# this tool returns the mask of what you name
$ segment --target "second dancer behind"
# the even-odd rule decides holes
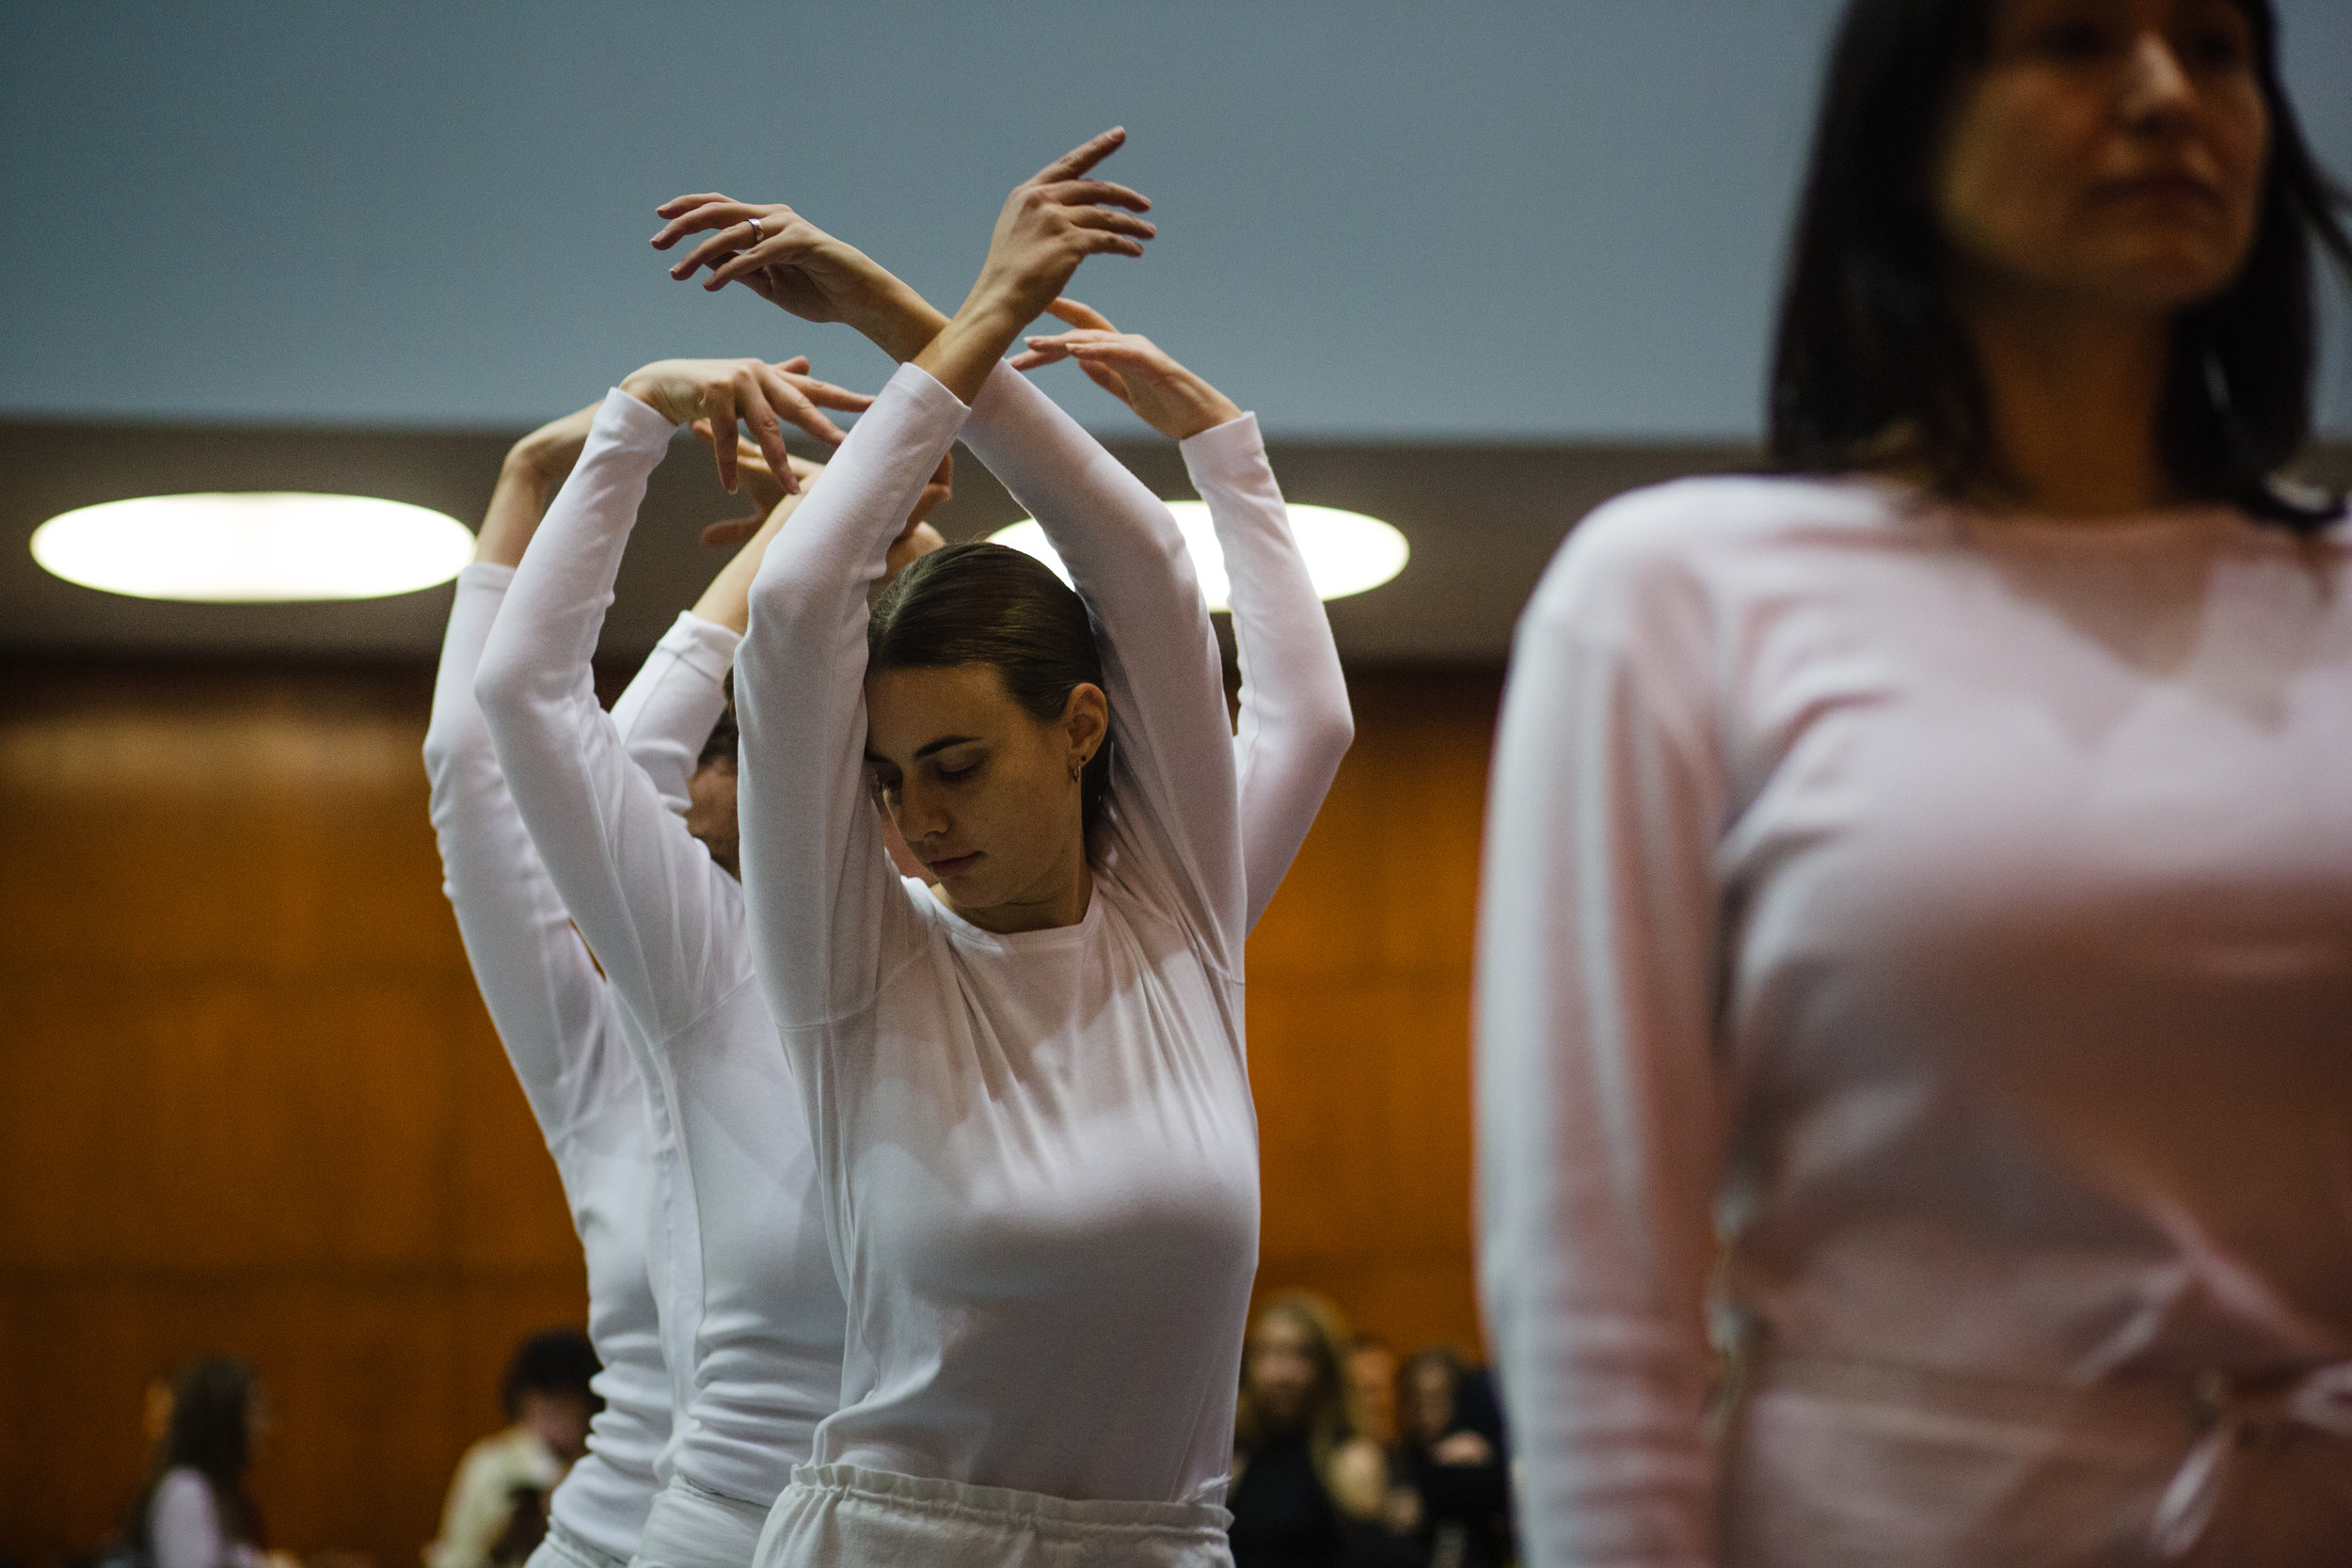
[[[643,1042],[642,1072],[655,1087],[683,1164],[681,1233],[668,1241],[675,1299],[669,1316],[691,1336],[671,1353],[691,1367],[671,1477],[646,1515],[635,1560],[651,1568],[744,1568],[775,1495],[837,1399],[844,1306],[825,1241],[804,1123],[753,973],[723,819],[698,840],[621,748],[613,723],[596,703],[591,661],[617,569],[649,477],[681,421],[708,418],[723,476],[741,461],[734,428],[739,412],[759,436],[779,484],[792,483],[780,441],[780,416],[827,439],[839,436],[808,402],[852,407],[865,401],[756,361],[666,361],[633,372],[596,412],[581,454],[520,563],[483,653],[477,690],[513,799],[550,879]],[[695,606],[688,655],[723,673],[742,624],[744,594],[759,552],[791,508],[785,502]]]
[[[1008,201],[979,283],[949,324],[847,246],[798,225],[795,255],[766,254],[787,308],[849,321],[907,363],[884,390],[761,568],[739,667],[746,889],[762,975],[802,1088],[850,1304],[842,1402],[770,1519],[762,1563],[1023,1563],[1093,1552],[1141,1564],[1222,1564],[1236,1365],[1258,1232],[1255,1132],[1243,1050],[1242,952],[1253,901],[1219,658],[1189,559],[1168,508],[998,357],[1092,251],[1139,252],[1141,198],[1085,174],[1118,144],[1114,135],[1051,166]],[[914,489],[961,432],[1041,521],[1078,585],[1075,594],[1030,558],[992,545],[954,546],[917,563],[868,614],[866,593]],[[876,789],[937,887],[890,873],[868,793]],[[1272,836],[1295,847],[1320,800],[1321,783]]]

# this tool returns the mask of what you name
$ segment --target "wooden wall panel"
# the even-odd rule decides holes
[[[476,997],[438,883],[420,755],[427,689],[419,673],[43,669],[0,677],[0,1395],[19,1417],[0,1428],[0,1554],[35,1563],[96,1545],[117,1520],[143,1465],[142,1394],[149,1376],[213,1348],[246,1356],[263,1372],[277,1418],[254,1481],[274,1541],[300,1551],[336,1544],[370,1552],[381,1568],[412,1568],[463,1445],[497,1424],[496,1386],[505,1354],[523,1332],[582,1318],[581,1269],[553,1171]]]
[[[1480,1341],[1473,1292],[1470,1212],[1469,1006],[1479,840],[1488,748],[1501,687],[1493,675],[1392,675],[1351,680],[1358,738],[1296,862],[1252,937],[1248,956],[1249,1041],[1261,1133],[1264,1200],[1259,1291],[1310,1285],[1337,1299],[1360,1332],[1376,1334],[1405,1352],[1439,1341],[1474,1351]]]
[[[39,1565],[100,1542],[138,1478],[142,1387],[151,1374],[212,1347],[248,1356],[269,1383],[277,1421],[255,1478],[275,1541],[291,1548],[358,1547],[384,1568],[412,1568],[462,1446],[497,1424],[496,1381],[516,1338],[582,1314],[580,1265],[550,1164],[474,992],[439,886],[419,755],[428,691],[419,672],[23,668],[0,672],[0,1558]],[[1490,677],[1374,677],[1356,681],[1359,739],[1323,815],[1250,947],[1250,1031],[1265,1171],[1262,1286],[1314,1285],[1400,1347],[1476,1340],[1469,1231],[1468,990],[1478,826],[1496,689]]]

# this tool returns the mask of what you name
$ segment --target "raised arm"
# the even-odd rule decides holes
[[[1017,187],[1002,208],[984,270],[954,319],[946,319],[864,254],[817,229],[787,206],[742,203],[713,193],[678,198],[659,209],[667,223],[652,243],[666,249],[693,232],[709,235],[671,268],[679,279],[709,267],[708,289],[739,280],[804,320],[844,321],[973,407],[965,439],[1042,523],[1095,615],[1112,705],[1120,833],[1137,833],[1174,872],[1178,894],[1228,968],[1237,968],[1248,914],[1218,657],[1182,538],[1166,508],[1047,398],[1001,364],[1001,356],[1089,254],[1137,256],[1155,230],[1136,214],[1150,205],[1138,193],[1089,175],[1125,140],[1114,130],[1074,150]]]
[[[1116,130],[1078,148],[1015,189],[1003,209],[982,273],[958,313],[914,361],[974,402],[966,441],[1041,524],[1094,616],[1111,708],[1116,834],[1168,867],[1176,896],[1221,965],[1238,975],[1248,924],[1237,800],[1219,657],[1187,550],[1168,509],[1060,409],[1000,359],[1020,330],[1053,303],[1087,254],[1137,255],[1154,230],[1132,213],[1149,204],[1133,191],[1088,176],[1124,141]]]
[[[793,521],[767,552],[751,588],[748,628],[736,660],[736,697],[741,753],[739,791],[745,896],[763,987],[790,1048],[799,1030],[857,1008],[872,996],[893,925],[905,909],[866,784],[864,681],[867,594],[964,420],[966,407],[928,375],[908,366],[896,374],[834,457]]]
[[[523,561],[484,656],[476,686],[505,775],[525,822],[568,911],[647,1037],[658,1040],[692,1020],[727,958],[713,922],[724,916],[717,879],[724,876],[625,752],[616,725],[596,704],[590,663],[621,555],[647,482],[678,420],[723,408],[729,427],[745,399],[763,395],[768,372],[789,373],[751,362],[672,362],[636,373],[597,410],[583,452]],[[796,389],[843,407],[862,401],[803,379]],[[777,398],[765,408],[771,418],[792,416]]]
[[[682,816],[690,810],[690,784],[704,749],[725,708],[724,682],[740,632],[691,611],[683,611],[656,645],[610,712],[627,754],[648,777],[666,808]]]
[[[1717,891],[1711,867],[1728,795],[1712,721],[1708,615],[1696,591],[1647,544],[1648,527],[1619,528],[1606,513],[1583,524],[1540,586],[1518,630],[1487,807],[1477,964],[1476,1080],[1480,1276],[1484,1310],[1523,1482],[1521,1527],[1530,1568],[1590,1564],[1695,1568],[1715,1562],[1713,1464],[1702,1424],[1710,1371],[1703,1306],[1713,1258],[1712,1212],[1725,1134],[1714,1032]]]
[[[506,458],[478,540],[477,560],[460,574],[437,673],[423,754],[430,783],[430,813],[444,866],[444,885],[485,1004],[544,1133],[554,1146],[584,1109],[579,1097],[589,1091],[589,1054],[610,1025],[610,999],[516,813],[472,689],[477,665],[520,555],[539,522],[548,489],[570,468],[587,434],[589,409],[526,436]]]
[[[1024,372],[1066,356],[1163,435],[1178,440],[1193,483],[1207,505],[1227,569],[1241,686],[1239,718],[1233,749],[1248,896],[1248,924],[1253,928],[1303,842],[1353,736],[1352,713],[1327,619],[1290,531],[1287,512],[1254,419],[1144,337],[1119,332],[1107,319],[1078,301],[1062,299],[1048,309],[1076,330],[1027,339],[1028,350],[1010,363]]]
[[[1175,892],[1229,972],[1238,974],[1248,921],[1231,722],[1225,702],[1221,659],[1188,551],[1168,508],[1045,394],[1007,365],[992,372],[965,432],[968,445],[1041,523],[1094,617],[1111,709],[1118,832],[1147,844],[1176,876]]]
[[[578,1119],[581,1049],[609,1024],[606,990],[540,863],[514,804],[472,692],[476,664],[506,593],[512,568],[477,562],[461,571],[441,654],[424,753],[430,786],[430,813],[444,868],[444,884],[481,995],[543,1132],[553,1146]]]
[[[1305,840],[1354,736],[1352,709],[1328,621],[1289,527],[1287,509],[1267,460],[1254,415],[1245,415],[1185,439],[1182,449],[1193,483],[1208,506],[1226,565],[1240,678],[1240,708],[1234,742],[1250,927],[1254,927]]]

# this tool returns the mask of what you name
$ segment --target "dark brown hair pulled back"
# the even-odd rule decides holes
[[[987,665],[997,670],[1012,701],[1040,724],[1061,717],[1071,693],[1079,684],[1104,685],[1101,656],[1090,615],[1082,597],[1037,559],[1004,546],[973,542],[940,549],[907,565],[873,608],[867,625],[867,671]],[[1083,822],[1089,847],[1095,845],[1109,810],[1112,743],[1108,736],[1088,763],[1081,781]]]

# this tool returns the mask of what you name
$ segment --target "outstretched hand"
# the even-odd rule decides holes
[[[1021,330],[1051,303],[1086,256],[1104,253],[1137,257],[1156,229],[1135,214],[1150,207],[1146,198],[1128,188],[1085,176],[1125,142],[1124,130],[1113,129],[1072,150],[1014,189],[1000,213],[981,273],[955,316],[913,360],[968,405]]]
[[[1120,332],[1105,316],[1076,300],[1057,297],[1045,309],[1076,330],[1025,339],[1027,350],[1010,361],[1014,370],[1028,371],[1067,358],[1074,359],[1087,375],[1164,436],[1182,440],[1241,416],[1232,402],[1141,335]]]
[[[1156,236],[1156,226],[1136,214],[1150,210],[1150,199],[1126,186],[1088,177],[1089,172],[1123,146],[1127,133],[1119,127],[1096,136],[1050,164],[1012,191],[999,214],[986,262],[965,308],[984,300],[1009,314],[1017,328],[1046,309],[1087,256],[1099,253],[1141,258],[1144,242]]]
[[[785,204],[740,202],[716,192],[676,197],[656,210],[668,222],[650,241],[657,249],[667,249],[691,234],[707,231],[710,236],[670,267],[672,278],[684,281],[707,267],[704,289],[714,292],[739,281],[786,311],[805,320],[850,324],[899,360],[913,356],[946,321],[914,291],[866,254],[820,230]]]
[[[787,421],[830,446],[838,445],[846,436],[820,409],[861,410],[870,405],[871,398],[807,376],[805,356],[772,364],[755,358],[722,360],[663,360],[640,369],[623,381],[620,388],[677,424],[707,418],[714,430],[732,431],[740,420],[765,458],[770,471],[790,494],[799,490],[784,442],[784,426]],[[721,440],[712,443],[721,483],[731,493],[738,489],[737,443]]]

